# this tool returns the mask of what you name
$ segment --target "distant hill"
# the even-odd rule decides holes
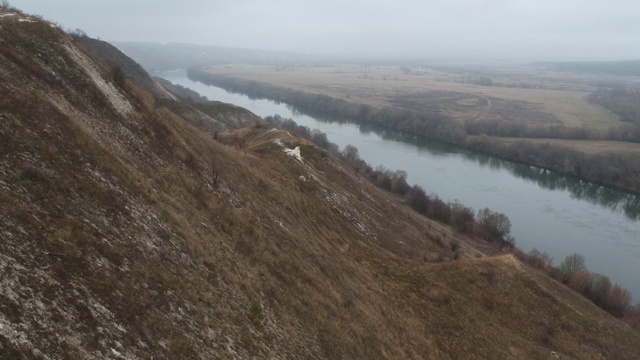
[[[581,72],[587,73],[604,74],[628,76],[640,76],[640,60],[630,60],[626,61],[585,61],[563,62],[538,62],[532,63],[532,65],[550,68],[562,71]]]
[[[248,111],[226,104],[187,101],[168,91],[154,95],[155,83],[129,61],[97,42],[91,51],[59,28],[38,18],[0,8],[0,313],[0,359],[264,359],[640,359],[640,334],[562,285],[477,238],[468,237],[411,209],[403,198],[378,189],[335,156],[282,129],[262,124]],[[238,122],[224,121],[226,115]]]
[[[185,69],[191,66],[208,64],[244,63],[257,64],[280,65],[304,63],[315,59],[310,56],[301,54],[277,51],[257,50],[212,46],[203,46],[191,44],[175,43],[162,44],[156,43],[113,42],[114,45],[151,72],[181,68]]]

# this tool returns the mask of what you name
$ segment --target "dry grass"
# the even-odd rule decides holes
[[[18,63],[40,35],[18,22],[1,26],[21,35],[22,42],[0,53],[0,121],[0,204],[0,326],[0,358],[57,358],[367,358],[548,358],[552,349],[569,358],[638,358],[640,336],[589,304],[573,299],[567,289],[523,268],[510,257],[475,259],[485,245],[417,215],[394,196],[380,191],[306,141],[266,126],[255,126],[215,136],[153,102],[131,84],[112,84],[133,106],[134,111],[122,116],[101,94],[89,76],[79,68],[55,44],[76,45],[57,29],[48,34],[57,40],[39,50],[60,60],[49,63],[33,62],[42,70],[35,73]],[[286,154],[276,140],[288,148],[301,147],[303,163]],[[104,81],[109,81],[109,70],[95,61],[95,68]],[[34,97],[31,87],[48,96]],[[450,243],[459,242],[456,257]],[[260,317],[256,309],[254,302],[262,306]],[[21,56],[5,56],[9,50]],[[584,317],[575,317],[573,307]]]
[[[459,121],[487,119],[498,119],[536,124],[549,124],[558,123],[570,127],[586,126],[598,130],[606,130],[613,126],[619,126],[623,124],[615,115],[586,101],[585,97],[592,88],[579,87],[580,90],[532,89],[492,86],[482,86],[461,82],[463,76],[451,73],[428,73],[420,76],[403,73],[398,67],[371,67],[364,69],[358,66],[312,67],[301,67],[294,70],[281,71],[265,66],[234,65],[209,67],[209,71],[220,74],[258,81],[308,92],[346,98],[352,101],[376,106],[385,105],[407,106],[415,110],[438,110]]]

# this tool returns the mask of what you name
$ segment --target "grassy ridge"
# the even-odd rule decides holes
[[[640,335],[590,304],[573,299],[569,290],[519,263],[511,256],[478,258],[489,245],[415,213],[394,195],[379,190],[304,139],[265,125],[218,133],[187,115],[187,103],[179,114],[101,62],[70,37],[42,20],[12,14],[0,17],[0,69],[0,118],[5,125],[0,130],[0,174],[0,273],[0,358],[278,358],[422,359],[507,357],[547,359],[553,351],[569,358],[638,358]],[[299,147],[302,162],[283,151]],[[459,241],[458,261],[450,244]]]

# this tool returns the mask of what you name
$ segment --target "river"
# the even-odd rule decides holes
[[[640,198],[634,195],[530,166],[509,162],[469,151],[460,147],[424,139],[386,129],[350,123],[347,119],[340,119],[302,113],[287,105],[264,99],[252,99],[242,94],[230,93],[222,89],[190,80],[183,69],[158,74],[171,82],[193,89],[209,99],[231,103],[245,108],[262,117],[275,114],[294,119],[297,123],[327,133],[329,140],[343,147],[348,144],[356,145],[362,158],[374,167],[379,164],[393,170],[398,169],[407,171],[409,184],[417,184],[446,201],[458,200],[465,205],[478,209],[485,207],[504,213],[510,218],[517,246],[526,251],[536,248],[551,255],[557,265],[569,254],[576,252],[582,254],[590,271],[604,274],[631,291],[634,301],[640,301]]]

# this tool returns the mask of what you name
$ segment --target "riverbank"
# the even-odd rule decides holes
[[[358,147],[361,158],[372,164],[381,165],[389,169],[407,170],[409,182],[423,187],[430,194],[436,194],[446,202],[459,201],[475,209],[487,207],[508,215],[512,223],[512,230],[518,245],[526,251],[536,248],[548,252],[557,262],[575,251],[584,255],[590,271],[608,274],[615,281],[630,289],[637,299],[640,295],[640,286],[633,274],[640,270],[640,245],[636,236],[640,231],[638,198],[628,193],[536,167],[503,160],[448,143],[406,133],[367,123],[357,123],[345,117],[325,116],[285,104],[236,92],[232,93],[222,88],[205,84],[188,78],[184,70],[173,70],[158,75],[171,81],[190,88],[209,98],[242,106],[262,117],[278,114],[293,119],[298,123],[326,133],[329,140],[343,148],[350,144]]]
[[[551,255],[534,249],[527,254],[515,245],[515,239],[511,234],[511,222],[506,215],[484,208],[475,213],[473,209],[465,206],[458,201],[446,203],[436,195],[428,195],[420,185],[411,186],[407,182],[407,172],[400,170],[392,171],[380,166],[375,169],[368,163],[360,158],[358,148],[348,145],[340,153],[338,145],[328,140],[327,134],[299,125],[293,120],[276,115],[263,118],[266,122],[292,132],[310,141],[327,152],[331,153],[375,186],[398,196],[416,212],[428,218],[451,227],[460,233],[476,239],[480,238],[494,246],[483,246],[477,249],[494,256],[506,252],[515,256],[524,263],[558,281],[565,284],[605,311],[618,318],[634,318],[640,315],[640,305],[632,308],[630,291],[617,284],[613,285],[608,277],[602,274],[589,272],[584,265],[584,257],[576,253],[567,256],[559,266],[553,266]],[[457,250],[460,243],[454,242],[451,247],[455,254],[453,259],[458,259]]]
[[[232,91],[245,93],[250,96],[264,98],[286,103],[303,109],[319,112],[329,115],[349,118],[358,123],[372,124],[433,139],[447,142],[504,159],[536,166],[636,194],[640,194],[640,180],[637,175],[640,171],[640,159],[635,152],[611,151],[613,152],[589,153],[580,151],[552,142],[544,143],[523,139],[506,143],[492,136],[469,134],[465,126],[439,113],[421,113],[411,110],[388,106],[376,107],[368,104],[354,103],[347,99],[309,93],[255,81],[211,73],[201,68],[190,68],[187,73],[193,79]]]

